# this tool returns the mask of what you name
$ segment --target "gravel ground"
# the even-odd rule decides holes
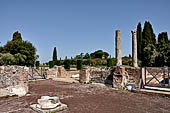
[[[67,104],[69,109],[65,111],[59,112],[62,113],[170,113],[170,98],[156,95],[151,95],[139,93],[135,93],[121,90],[117,91],[114,90],[110,88],[108,88],[102,85],[92,84],[88,84],[84,85],[77,83],[72,83],[60,82],[49,80],[45,80],[47,81],[38,81],[30,82],[29,85],[29,89],[31,94],[30,96],[20,97],[15,96],[13,97],[8,97],[0,98],[0,113],[36,113],[29,106],[32,104],[37,103],[37,99],[38,99],[42,96],[48,95],[49,96],[59,96],[62,103]]]

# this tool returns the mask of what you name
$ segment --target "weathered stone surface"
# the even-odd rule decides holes
[[[30,105],[31,108],[36,111],[40,113],[45,113],[54,112],[61,111],[67,109],[67,105],[66,104],[62,104],[59,100],[59,97],[52,97],[46,96],[42,96],[41,99],[38,99],[38,104],[36,104]]]
[[[121,88],[127,86],[129,84],[136,84],[134,85],[139,86],[140,76],[140,68],[136,67],[122,66],[119,66],[115,67],[115,69],[113,75],[113,86],[116,88]]]
[[[24,96],[28,91],[28,73],[27,75],[28,71],[28,68],[21,66],[0,66],[0,97],[5,96],[9,96],[13,95]]]
[[[105,83],[106,78],[107,78],[111,71],[109,70],[104,69],[100,68],[92,67],[85,67],[87,68],[83,68],[80,72],[80,82],[86,83],[90,82],[101,83]]]
[[[66,70],[65,71],[64,67],[60,66],[54,66],[54,68],[49,69],[45,72],[47,76],[47,79],[52,78],[62,77],[66,77],[68,74]]]
[[[138,67],[137,60],[137,39],[136,30],[133,30],[131,31],[132,35],[132,62],[134,67]]]
[[[115,52],[116,58],[116,66],[121,66],[122,64],[121,51],[121,34],[120,30],[116,30],[115,44],[115,50],[116,54]]]
[[[83,68],[80,72],[80,74],[79,79],[81,83],[89,83],[90,81],[90,72],[89,68]]]

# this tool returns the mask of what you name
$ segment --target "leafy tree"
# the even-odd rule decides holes
[[[76,55],[75,59],[76,58],[77,59],[81,59],[81,56],[80,55]]]
[[[144,55],[143,59],[144,59],[142,63],[144,67],[145,66],[151,67],[155,66],[155,59],[158,55],[158,53],[155,46],[152,44],[148,44],[147,47],[144,48],[144,50],[143,57]]]
[[[100,58],[96,58],[98,59],[95,59],[96,65],[100,66],[101,64],[102,66],[102,60]]]
[[[114,65],[114,63],[115,63],[113,58],[108,58],[107,61],[107,67],[111,67],[111,69]]]
[[[80,58],[83,59],[84,55],[83,53],[80,53]]]
[[[14,55],[15,60],[15,64],[18,65],[23,65],[24,64],[27,57],[24,55],[20,53],[18,53]]]
[[[89,59],[90,57],[89,53],[86,53],[83,58],[85,59]]]
[[[55,65],[57,61],[57,54],[56,47],[54,47],[53,54],[53,59]]]
[[[95,52],[90,54],[91,58],[96,59],[94,58],[107,59],[109,55],[107,52],[105,52],[101,51],[103,50],[97,50],[99,51],[95,51]]]
[[[141,60],[142,50],[142,29],[140,21],[137,26],[137,56],[139,60]]]
[[[106,52],[104,52],[103,55],[104,59],[107,59],[109,56],[110,55]]]
[[[14,56],[18,62],[16,62],[17,65],[21,65],[32,66],[35,64],[35,61],[37,57],[36,52],[36,48],[32,45],[33,44],[27,41],[23,41],[21,37],[21,34],[17,32],[15,32],[13,36],[13,39],[12,40],[7,42],[6,45],[4,45],[2,53],[9,53],[13,55],[14,55]]]
[[[0,65],[11,65],[15,64],[15,59],[13,55],[9,53],[3,53],[5,54],[1,53],[0,54]]]
[[[83,60],[83,65],[89,65],[90,67],[91,63],[91,60],[89,59],[85,60]]]
[[[16,32],[14,32],[12,41],[22,41],[21,32],[20,34],[17,30]]]

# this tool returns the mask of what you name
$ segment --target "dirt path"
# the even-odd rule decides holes
[[[47,81],[37,81],[31,82],[29,83],[29,87],[31,95],[30,96],[20,97],[16,97],[0,98],[0,113],[36,113],[28,106],[31,104],[36,103],[37,99],[44,95],[53,96],[58,96],[61,98],[61,102],[67,104],[69,108],[68,111],[64,111],[63,113],[169,113],[170,111],[170,98],[157,96],[155,95],[149,95],[137,93],[133,93],[126,91],[115,91],[109,88],[104,87],[99,85],[90,84],[84,85],[82,85],[78,83],[67,83],[54,81],[50,80],[45,80]]]

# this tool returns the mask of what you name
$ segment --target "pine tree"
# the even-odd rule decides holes
[[[56,63],[57,59],[57,54],[56,47],[54,47],[53,53],[53,57],[54,65]]]
[[[139,60],[141,60],[142,50],[142,29],[140,21],[137,26],[137,56]]]

